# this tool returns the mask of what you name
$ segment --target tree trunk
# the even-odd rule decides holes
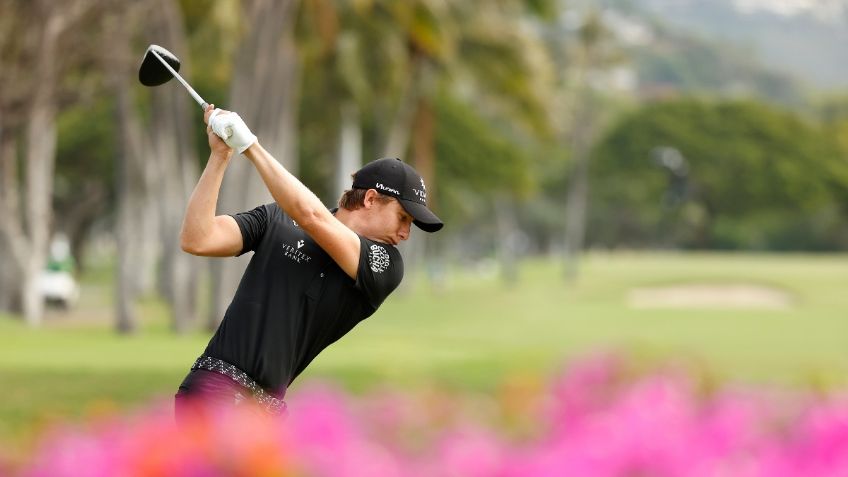
[[[138,161],[132,146],[134,139],[133,129],[131,123],[132,108],[128,86],[122,74],[116,81],[117,98],[116,117],[119,124],[120,136],[116,170],[117,215],[116,226],[117,258],[115,296],[115,325],[118,332],[124,334],[134,333],[137,328],[137,319],[134,307],[137,293],[136,270],[138,249],[137,230],[134,214],[140,204],[139,187],[135,176],[136,168],[134,163]]]
[[[16,301],[17,294],[15,292],[17,288],[16,284],[19,274],[13,254],[4,237],[0,235],[0,261],[3,265],[0,269],[0,313],[19,313],[20,309]]]
[[[117,246],[117,262],[115,272],[115,327],[117,332],[127,334],[135,332],[138,326],[135,308],[142,268],[141,257],[141,244],[144,240],[143,225],[139,218],[148,190],[142,171],[148,159],[145,154],[143,131],[140,119],[135,109],[131,87],[135,74],[135,63],[131,61],[130,31],[139,12],[131,7],[119,14],[107,16],[105,23],[105,37],[110,45],[108,65],[110,87],[115,95],[115,119],[117,124],[118,144],[115,173],[115,185],[117,200],[115,231]]]
[[[86,260],[84,256],[89,232],[96,220],[106,214],[108,201],[105,187],[101,182],[92,180],[83,187],[76,198],[77,202],[73,203],[56,218],[56,230],[62,231],[68,236],[71,246],[71,254],[77,266],[76,270],[80,273],[84,271]]]
[[[25,245],[26,241],[20,220],[17,159],[15,150],[16,140],[14,131],[7,126],[0,125],[0,213],[4,218],[0,223],[0,261],[3,265],[0,270],[0,311],[15,313],[20,313],[20,258],[25,251]]]
[[[44,310],[44,304],[39,287],[39,278],[46,264],[51,213],[51,203],[56,140],[55,109],[49,98],[43,98],[35,103],[27,125],[26,141],[27,145],[26,164],[26,197],[25,202],[28,245],[28,253],[24,256],[21,279],[22,287],[22,308],[26,322],[33,327],[41,324]],[[51,93],[44,91],[45,96]]]
[[[346,190],[350,188],[352,181],[351,175],[362,167],[362,131],[358,106],[352,100],[344,103],[340,109],[341,121],[338,157],[338,163],[335,169],[335,177],[333,191],[333,197],[338,198]]]
[[[412,153],[414,160],[414,166],[425,182],[427,193],[427,203],[429,208],[434,208],[436,197],[436,187],[433,179],[435,175],[435,113],[428,98],[422,95],[418,100],[416,109],[411,126],[412,136]],[[428,251],[432,246],[430,234],[416,229],[405,247],[404,262],[406,272],[403,287],[408,289],[413,288]]]
[[[24,256],[21,270],[22,296],[21,300],[25,321],[32,326],[39,326],[43,318],[44,304],[39,287],[39,278],[46,265],[52,205],[51,200],[52,196],[57,135],[56,122],[55,89],[59,80],[57,72],[57,41],[64,23],[60,13],[53,13],[46,18],[44,30],[37,53],[34,97],[27,119],[25,138],[26,144],[26,187],[24,205],[28,243],[28,253]]]
[[[436,200],[435,175],[435,114],[431,102],[434,91],[436,78],[432,67],[422,55],[415,55],[411,61],[411,66],[404,91],[402,91],[396,115],[393,121],[384,152],[385,156],[403,158],[410,141],[414,166],[426,183],[428,207],[433,208]],[[433,247],[428,233],[418,231],[411,234],[411,238],[403,248],[404,253],[405,277],[401,285],[404,290],[414,288],[420,266],[424,261],[428,248]]]
[[[512,288],[518,281],[518,251],[519,241],[518,236],[519,232],[518,228],[513,203],[507,197],[499,196],[494,199],[494,212],[497,229],[497,247],[502,279],[505,285]]]
[[[578,115],[574,126],[573,145],[572,149],[574,165],[570,179],[566,202],[566,220],[564,256],[566,280],[570,281],[577,278],[579,271],[579,256],[584,246],[586,222],[586,213],[588,205],[588,188],[589,146],[593,132],[593,116],[587,107],[585,113]]]
[[[155,194],[158,199],[160,223],[161,252],[159,289],[170,305],[172,316],[172,328],[179,333],[187,332],[196,321],[197,310],[196,305],[197,299],[200,259],[184,253],[179,246],[179,233],[186,204],[199,175],[196,164],[196,152],[193,140],[194,122],[200,121],[201,114],[184,90],[177,85],[153,89],[152,127],[151,131],[158,168],[159,193]],[[151,28],[151,35],[168,45],[178,56],[185,57],[188,50],[181,12],[178,4],[173,0],[158,0],[155,4],[156,17]],[[181,74],[190,78],[189,62],[182,62]]]
[[[412,124],[420,92],[419,81],[419,71],[422,60],[415,58],[412,63],[411,70],[407,76],[400,94],[398,104],[392,121],[389,122],[389,127],[382,153],[382,157],[393,157],[404,158],[409,144],[409,139],[412,128]]]
[[[591,147],[598,125],[599,119],[595,94],[590,84],[589,74],[605,65],[609,58],[605,53],[604,43],[610,38],[596,10],[588,14],[579,33],[580,49],[574,62],[574,69],[576,73],[573,102],[574,106],[571,122],[571,141],[574,165],[570,179],[566,205],[566,225],[565,236],[564,273],[567,281],[576,280],[579,270],[579,257],[584,247],[586,231],[586,220],[588,205],[589,182],[588,173]]]
[[[595,65],[594,44],[590,42],[584,42],[581,56],[577,63],[577,73],[570,138],[573,164],[566,201],[566,216],[564,254],[564,273],[566,281],[573,281],[578,277],[580,255],[583,249],[585,240],[589,184],[588,174],[590,149],[595,132],[595,104],[592,90],[588,83],[587,76],[590,69]]]
[[[255,0],[244,8],[248,13],[247,24],[251,26],[237,50],[236,67],[230,93],[230,109],[239,113],[266,149],[290,171],[297,173],[297,155],[296,128],[301,68],[296,48],[294,31],[298,6],[298,0]],[[272,201],[270,194],[249,161],[236,157],[228,167],[219,197],[218,212],[228,214],[243,211]],[[238,258],[214,260],[212,266],[212,293],[208,328],[215,329],[222,318],[251,256],[247,255]]]
[[[427,195],[427,204],[430,209],[435,208],[437,197],[437,188],[434,180],[435,176],[435,125],[436,121],[435,112],[429,98],[421,97],[419,101],[412,126],[413,133],[412,140],[414,166],[425,182]]]
[[[149,149],[152,140],[146,138],[142,143],[147,144],[148,149],[139,152],[139,175],[134,179],[143,183],[145,192],[136,211],[136,219],[138,223],[138,265],[136,285],[136,290],[140,296],[150,295],[156,292],[158,262],[162,253],[163,245],[161,239],[162,220],[160,211],[161,189],[161,168],[159,162],[152,155]],[[142,136],[146,131],[141,125],[141,119],[136,116],[139,126],[139,131]]]

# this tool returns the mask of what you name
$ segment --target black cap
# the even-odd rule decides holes
[[[443,227],[442,221],[431,211],[427,208],[426,187],[420,175],[410,166],[396,158],[386,158],[376,160],[367,164],[354,174],[353,183],[353,188],[360,189],[374,189],[383,194],[396,198],[407,213],[414,217],[414,225],[427,232],[436,232]]]

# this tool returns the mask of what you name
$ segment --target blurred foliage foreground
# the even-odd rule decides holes
[[[553,261],[521,263],[519,283],[509,289],[497,278],[495,266],[461,264],[445,273],[441,287],[428,287],[421,276],[415,286],[398,291],[377,314],[322,354],[288,393],[296,401],[306,383],[321,378],[356,394],[402,389],[411,394],[455,393],[450,402],[498,395],[515,386],[539,389],[563,362],[599,349],[624,350],[630,366],[648,366],[657,362],[679,361],[707,387],[735,383],[787,385],[829,395],[848,384],[848,355],[843,341],[848,332],[848,297],[843,293],[848,273],[848,257],[839,255],[661,254],[593,254],[587,255],[580,281],[566,287],[561,280],[562,267]],[[56,424],[145,408],[151,400],[168,400],[208,338],[207,332],[179,336],[170,332],[163,304],[145,300],[139,307],[143,328],[133,337],[112,334],[108,315],[111,280],[96,271],[83,283],[83,297],[73,319],[63,315],[49,317],[44,328],[34,330],[11,318],[0,319],[4,345],[0,350],[0,438],[8,452],[29,447]],[[789,299],[779,307],[729,308],[732,296],[721,296],[712,305],[636,306],[632,301],[634,290],[693,284],[708,285],[756,285],[780,292]],[[534,428],[542,423],[529,416],[522,425]],[[686,395],[683,402],[694,406],[700,397]],[[422,413],[420,425],[429,427],[431,416]],[[293,403],[293,415],[305,412]],[[545,394],[531,399],[550,399]]]
[[[848,401],[846,397],[818,398],[794,394],[770,395],[739,388],[708,388],[679,370],[667,369],[639,377],[623,359],[604,357],[572,365],[569,371],[542,388],[514,386],[493,398],[468,399],[444,393],[414,394],[384,390],[356,400],[331,387],[311,387],[292,400],[294,412],[284,421],[245,407],[217,414],[199,414],[175,426],[171,413],[162,409],[128,419],[104,419],[79,429],[66,429],[49,436],[22,468],[20,476],[68,477],[109,475],[174,476],[220,475],[348,477],[443,476],[551,476],[555,475],[632,476],[837,476],[848,472]]]

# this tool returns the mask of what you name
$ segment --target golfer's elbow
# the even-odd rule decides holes
[[[180,247],[185,252],[194,255],[204,255],[206,247],[204,237],[208,236],[202,232],[184,224],[181,230],[179,240],[180,238]]]
[[[180,236],[180,246],[183,251],[190,254],[195,255],[202,255],[203,248],[200,242],[190,234],[183,231]]]
[[[206,257],[232,256],[236,254],[232,247],[226,247],[209,240],[181,240],[180,244],[183,251],[192,255]]]
[[[329,214],[326,209],[318,209],[308,204],[304,204],[297,210],[293,217],[300,227],[304,230],[308,231],[319,225],[325,220],[324,216]]]
[[[242,249],[244,244],[241,231],[234,219],[230,216],[217,216],[212,223],[201,226],[184,225],[180,233],[180,247],[184,252],[194,255],[208,257],[217,257],[236,256]]]

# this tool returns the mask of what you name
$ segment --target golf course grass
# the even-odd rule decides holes
[[[716,379],[763,384],[832,388],[848,385],[848,255],[790,255],[663,253],[592,253],[583,258],[580,279],[568,285],[562,277],[562,263],[539,259],[522,263],[519,282],[508,288],[496,275],[459,267],[449,270],[438,292],[422,277],[392,296],[377,313],[319,356],[289,392],[296,393],[301,382],[328,378],[357,393],[375,386],[412,387],[434,385],[485,392],[516,376],[542,379],[574,358],[601,350],[617,350],[647,362],[679,361]],[[194,358],[203,350],[210,333],[201,331],[178,337],[170,331],[162,302],[148,299],[139,304],[140,329],[134,336],[115,335],[108,320],[111,312],[110,272],[95,269],[83,278],[83,298],[70,318],[52,313],[40,328],[32,329],[13,317],[0,315],[0,385],[0,443],[26,440],[51,423],[138,407],[154,399],[166,399],[172,395]],[[627,299],[634,288],[686,285],[751,285],[781,293],[789,304],[778,307],[734,307],[717,296],[715,305],[679,306],[633,306]]]

